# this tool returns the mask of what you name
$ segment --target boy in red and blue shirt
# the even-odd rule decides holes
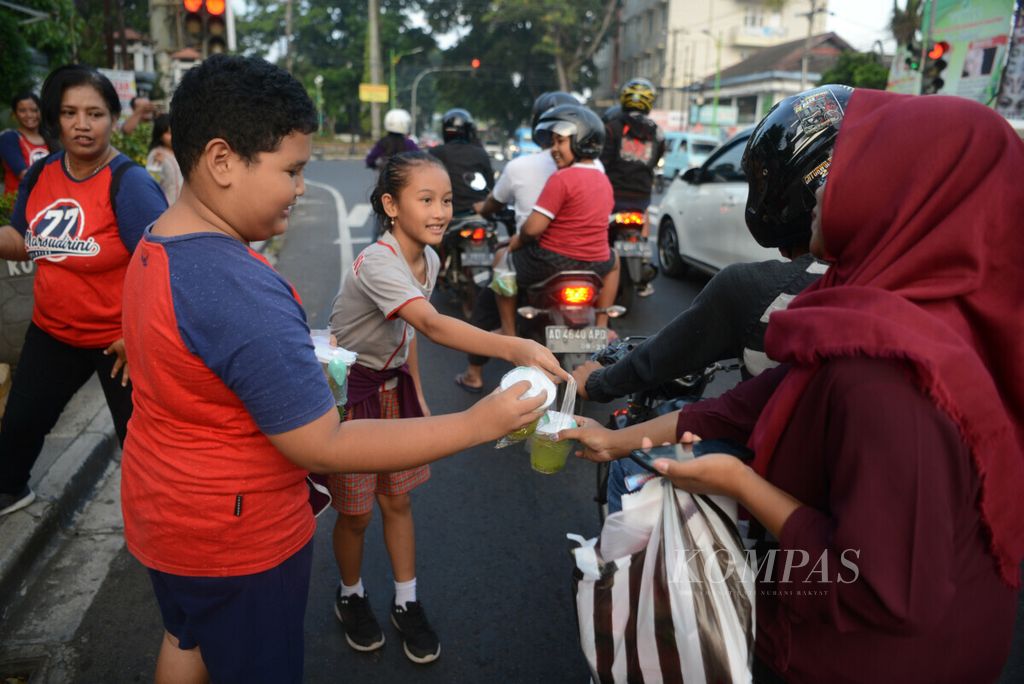
[[[401,421],[353,421],[342,424],[314,351],[298,294],[247,243],[285,232],[292,207],[304,192],[303,169],[309,157],[317,113],[301,85],[286,72],[260,59],[217,55],[188,71],[170,103],[174,150],[186,182],[179,200],[145,235],[127,272],[124,308],[125,339],[134,379],[136,408],[124,448],[122,498],[127,548],[148,568],[166,631],[157,666],[157,680],[302,681],[303,621],[310,574],[314,519],[307,501],[306,472],[368,472],[398,470],[426,463],[528,424],[538,401],[517,399],[526,385],[489,397],[462,414]]]

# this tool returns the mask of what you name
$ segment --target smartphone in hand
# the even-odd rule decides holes
[[[631,459],[650,472],[660,475],[653,466],[653,462],[660,458],[666,458],[679,461],[687,460],[693,457],[692,449],[692,445],[688,444],[673,444],[647,448],[649,449],[638,449],[633,451],[628,455]]]
[[[647,449],[637,449],[630,453],[629,457],[648,471],[658,474],[653,465],[654,459],[665,458],[681,461],[711,453],[723,453],[731,455],[748,462],[753,460],[754,456],[753,452],[743,445],[727,440],[708,439],[688,444],[680,444],[664,445]]]

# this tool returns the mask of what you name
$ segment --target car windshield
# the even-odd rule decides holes
[[[695,142],[691,144],[693,153],[703,155],[707,155],[715,149],[716,145],[712,143]]]

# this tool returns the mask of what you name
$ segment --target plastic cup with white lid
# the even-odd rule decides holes
[[[537,409],[539,413],[536,420],[525,426],[509,433],[504,439],[505,444],[513,442],[519,442],[528,438],[537,428],[545,410],[554,403],[557,391],[554,383],[540,369],[533,367],[520,366],[515,368],[504,375],[500,383],[500,388],[504,390],[521,381],[530,381],[530,388],[520,396],[521,400],[535,397],[546,392],[546,398],[542,406]]]
[[[572,416],[565,416],[557,411],[547,411],[533,435],[530,453],[531,466],[535,471],[545,474],[553,474],[562,470],[565,466],[572,444],[572,440],[557,441],[558,433],[562,430],[574,428],[578,425]]]

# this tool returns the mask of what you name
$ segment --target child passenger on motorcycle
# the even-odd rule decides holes
[[[618,288],[619,266],[617,257],[608,245],[607,228],[614,201],[610,182],[594,161],[600,154],[604,139],[604,126],[596,115],[582,106],[567,104],[552,108],[541,117],[535,128],[537,138],[551,137],[551,155],[559,168],[548,180],[531,214],[508,247],[515,270],[518,288],[524,288],[565,270],[592,270],[605,279],[597,302],[598,309],[612,306]],[[515,297],[498,296],[497,299],[504,335],[515,336]],[[607,313],[597,313],[597,326],[608,327]],[[506,257],[502,250],[497,256],[496,264]]]
[[[346,419],[403,418],[430,415],[419,376],[416,349],[417,331],[438,344],[466,352],[503,358],[514,364],[540,367],[554,379],[567,376],[549,350],[533,341],[486,332],[455,318],[440,314],[429,301],[440,264],[436,251],[452,218],[452,186],[442,162],[423,151],[392,155],[383,167],[370,201],[381,226],[381,238],[358,255],[334,303],[330,329],[340,345],[359,354],[350,374]],[[333,507],[339,512],[332,539],[341,577],[334,607],[352,649],[365,652],[383,647],[384,636],[370,608],[360,575],[365,533],[376,501],[381,511],[385,541],[391,560],[395,583],[391,617],[403,638],[406,657],[417,663],[430,663],[440,655],[440,644],[417,597],[414,528],[409,493],[431,476],[426,466],[386,473],[340,473],[329,476]]]

